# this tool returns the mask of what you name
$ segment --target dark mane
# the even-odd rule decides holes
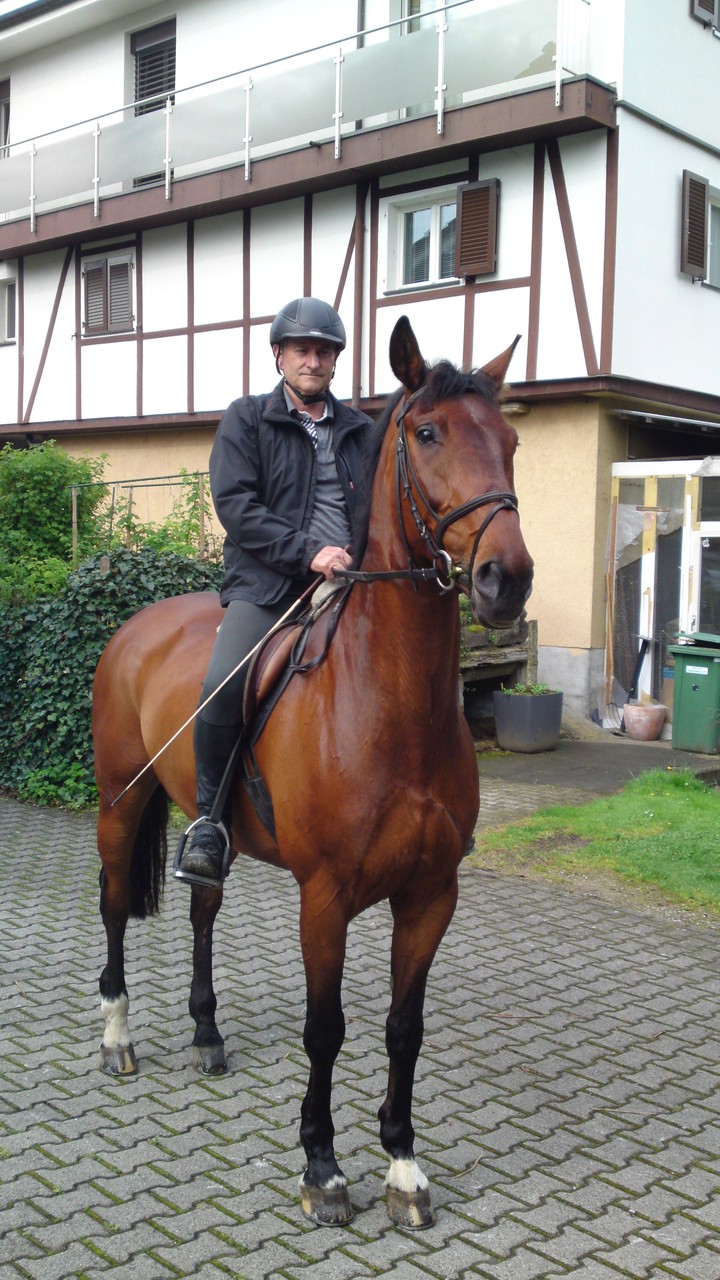
[[[442,360],[431,366],[418,398],[418,403],[425,409],[430,408],[446,399],[458,398],[467,394],[477,394],[487,403],[492,405],[496,402],[497,388],[495,382],[480,370],[463,371],[447,360]]]

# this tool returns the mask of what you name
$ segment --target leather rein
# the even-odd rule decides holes
[[[475,537],[468,570],[468,579],[471,584],[474,564],[480,542],[488,526],[501,510],[518,510],[518,498],[511,491],[491,491],[468,500],[441,517],[435,511],[420,482],[409,451],[404,418],[423,390],[422,387],[406,399],[396,418],[398,433],[395,464],[395,486],[397,515],[408,559],[408,568],[383,571],[337,570],[333,575],[339,580],[368,583],[375,581],[406,579],[414,583],[432,581],[436,582],[441,592],[452,591],[465,572],[462,566],[453,562],[443,543],[447,530],[456,522],[480,507],[492,504]],[[403,521],[403,501],[407,502],[419,534],[433,563],[432,568],[422,568],[415,564]],[[434,534],[423,517],[416,499],[416,493],[435,524]]]

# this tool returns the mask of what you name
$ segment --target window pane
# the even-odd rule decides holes
[[[437,22],[437,15],[431,12],[439,7],[435,0],[405,0],[403,16],[412,20],[405,24],[403,29],[406,34],[418,31],[422,28],[426,28]],[[423,16],[428,10],[430,16]]]
[[[703,477],[701,481],[700,500],[700,520],[704,522],[720,521],[720,477]]]
[[[708,537],[702,539],[701,558],[700,603],[698,630],[716,635],[720,634],[720,539]]]
[[[16,286],[15,282],[10,282],[6,285],[5,292],[5,331],[4,336],[6,341],[14,341],[16,337]]]
[[[0,148],[4,148],[8,141],[9,135],[10,109],[10,84],[9,80],[0,81]],[[5,153],[0,151],[0,156]]]
[[[407,284],[427,281],[430,277],[430,246],[431,210],[427,208],[406,213],[404,220],[404,264],[403,283]]]
[[[440,212],[440,279],[454,276],[456,230],[457,212],[455,203],[447,205],[442,205]]]

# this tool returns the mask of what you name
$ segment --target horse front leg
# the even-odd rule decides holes
[[[415,1070],[423,1038],[423,1011],[427,977],[439,945],[453,915],[457,899],[457,878],[455,874],[444,891],[391,900],[394,922],[392,946],[392,1001],[386,1024],[386,1044],[389,1060],[388,1092],[379,1112],[381,1143],[390,1157],[390,1167],[385,1181],[388,1213],[394,1224],[419,1230],[431,1226],[434,1220],[428,1181],[415,1159],[412,1105]]]
[[[344,1039],[345,1023],[341,999],[341,990],[348,922],[332,892],[318,893],[304,885],[301,895],[300,933],[307,988],[307,1006],[303,1042],[310,1064],[309,1084],[302,1104],[300,1136],[307,1160],[307,1168],[301,1180],[301,1200],[303,1213],[318,1225],[335,1226],[347,1225],[353,1218],[346,1178],[335,1157],[331,1099],[333,1067]]]
[[[213,933],[214,923],[223,900],[223,888],[202,887],[192,884],[190,918],[193,931],[193,973],[189,1001],[189,1012],[195,1023],[195,1031],[192,1044],[195,1063],[202,1073],[208,1075],[220,1075],[227,1071],[224,1041],[217,1027],[215,1017],[217,1001],[213,985]]]

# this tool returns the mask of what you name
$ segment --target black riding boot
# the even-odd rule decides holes
[[[212,886],[220,886],[227,874],[229,853],[232,807],[229,798],[224,805],[220,821],[212,821],[210,817],[230,756],[241,732],[241,725],[216,725],[208,723],[198,716],[194,723],[194,746],[196,766],[196,792],[198,819],[187,828],[181,840],[175,862],[175,878]]]

